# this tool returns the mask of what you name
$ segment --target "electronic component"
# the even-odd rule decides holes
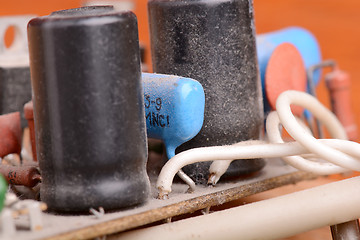
[[[334,71],[325,75],[325,79],[326,85],[329,90],[330,95],[331,99],[331,104],[332,110],[335,114],[344,127],[346,132],[349,139],[353,141],[358,141],[358,130],[353,113],[351,108],[350,89],[350,78],[348,74],[337,67],[335,67]]]
[[[178,148],[178,152],[197,147],[232,144],[243,140],[258,139],[263,123],[263,115],[262,98],[256,58],[255,34],[252,11],[252,1],[235,0],[203,1],[198,0],[194,1],[180,0],[173,1],[167,0],[153,0],[148,3],[153,62],[153,70],[158,73],[171,74],[193,78],[202,84],[205,94],[205,107],[204,124],[198,135]],[[259,170],[265,165],[264,160],[234,161],[227,172],[228,176],[238,176],[242,174],[251,173]],[[207,183],[210,163],[197,163],[182,169],[193,179],[199,183]]]
[[[34,111],[36,132],[37,156],[42,176],[41,199],[48,205],[49,209],[61,211],[87,211],[91,208],[118,209],[144,203],[149,197],[149,180],[146,173],[147,148],[145,115],[141,80],[139,47],[136,16],[130,12],[115,12],[112,7],[85,7],[55,12],[48,16],[30,20],[28,30],[31,72],[34,94]]]
[[[310,94],[316,97],[315,86],[315,82],[314,75],[317,70],[325,68],[329,68],[333,70],[325,75],[325,82],[329,92],[331,103],[332,110],[344,127],[348,138],[353,141],[357,141],[358,135],[357,130],[357,126],[352,111],[350,99],[351,95],[350,90],[350,79],[349,75],[345,72],[339,69],[337,63],[333,60],[326,60],[322,62],[311,66],[307,71],[308,83],[311,88]],[[319,138],[323,138],[325,137],[322,129],[318,120],[316,120],[318,135]]]
[[[142,77],[144,88],[144,93],[145,111],[148,137],[160,139],[164,141],[167,155],[169,159],[175,156],[175,151],[177,147],[196,136],[200,130],[203,124],[205,99],[204,91],[200,83],[192,79],[172,75],[154,74],[143,73]],[[189,185],[189,191],[193,191],[195,187],[195,182],[181,170],[178,170],[178,176]]]
[[[21,185],[26,186],[31,188],[37,185],[41,180],[40,172],[37,168],[30,166],[16,166],[0,165],[0,172],[5,178],[9,184],[14,185]]]
[[[200,130],[203,124],[205,97],[203,89],[200,83],[192,79],[169,75],[143,73],[142,77],[144,89],[144,99],[147,128],[148,137],[153,138],[160,139],[164,141],[168,158],[172,158],[175,154],[175,150],[178,146],[194,137]]]
[[[276,101],[279,95],[283,92],[287,90],[296,90],[300,91],[305,92],[307,83],[306,78],[306,73],[303,61],[301,56],[299,52],[296,47],[292,44],[288,43],[282,43],[277,46],[272,53],[268,61],[266,69],[265,80],[265,94],[267,101],[271,108],[271,110],[275,110],[276,106]],[[303,112],[303,108],[296,106],[292,106],[292,109],[296,116],[301,116]]]
[[[305,68],[307,69],[313,65],[321,62],[321,54],[320,47],[315,37],[312,33],[305,29],[300,27],[289,27],[280,30],[262,34],[257,35],[256,39],[257,51],[257,55],[259,63],[259,66],[263,89],[264,92],[266,68],[271,55],[275,48],[279,45],[283,43],[291,43],[297,48],[301,55],[304,62]],[[314,72],[314,82],[316,85],[320,78],[320,71]]]

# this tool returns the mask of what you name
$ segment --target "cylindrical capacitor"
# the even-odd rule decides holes
[[[32,166],[15,166],[1,165],[0,168],[0,174],[2,174],[5,178],[9,184],[16,185],[21,185],[26,186],[31,188],[38,184],[41,180],[41,178],[40,173],[38,169]]]
[[[325,76],[325,81],[330,93],[331,102],[332,110],[343,125],[348,136],[349,140],[356,141],[358,140],[358,131],[356,123],[354,119],[353,113],[351,108],[350,79],[349,75],[345,72],[338,69],[336,69],[330,73]]]
[[[62,211],[86,211],[90,208],[116,209],[133,206],[145,202],[149,193],[149,181],[146,171],[147,145],[144,106],[140,67],[139,47],[136,16],[130,12],[115,12],[112,7],[85,7],[55,12],[48,16],[34,19],[29,22],[28,31],[31,74],[32,78],[37,156],[42,176],[41,198],[50,209]]]
[[[205,108],[204,125],[197,136],[179,147],[177,151],[183,151],[191,148],[208,146],[232,144],[243,140],[258,139],[263,121],[263,112],[261,86],[258,71],[255,42],[255,30],[253,18],[253,8],[251,0],[212,0],[208,1],[196,0],[151,0],[148,5],[151,36],[153,67],[154,72],[189,77],[199,81],[203,86],[205,94]],[[260,170],[264,165],[264,160],[248,160],[234,161],[227,173],[231,175],[245,174]],[[207,183],[209,163],[197,163],[192,165],[184,167],[184,171],[198,183]]]

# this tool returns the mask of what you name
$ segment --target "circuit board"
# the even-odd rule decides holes
[[[179,183],[173,183],[173,190],[170,194],[168,200],[160,200],[156,198],[157,192],[152,180],[152,196],[150,200],[142,206],[132,209],[115,212],[106,213],[100,217],[93,215],[61,215],[47,212],[43,214],[44,225],[42,230],[29,232],[26,227],[28,219],[24,218],[16,218],[17,226],[23,225],[23,228],[19,229],[13,239],[88,239],[117,233],[154,223],[169,221],[170,218],[219,205],[282,186],[290,184],[294,184],[300,181],[312,179],[316,177],[315,175],[297,171],[292,167],[284,165],[281,160],[271,159],[261,172],[252,177],[234,180],[230,182],[220,183],[214,187],[198,186],[194,193],[186,193],[187,185]]]

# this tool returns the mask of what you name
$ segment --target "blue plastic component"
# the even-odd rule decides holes
[[[202,127],[204,118],[205,95],[202,85],[197,81],[192,79],[177,76],[143,73],[142,77],[144,89],[144,99],[147,131],[148,137],[153,138],[160,139],[164,141],[168,158],[172,158],[175,154],[175,149],[180,145],[196,136]]]
[[[268,104],[265,92],[265,74],[267,65],[270,57],[275,48],[279,45],[286,42],[293,44],[299,51],[304,61],[306,69],[313,65],[321,62],[321,53],[319,45],[316,39],[310,32],[305,29],[298,27],[290,27],[281,30],[263,34],[257,35],[256,39],[257,47],[257,53],[258,59],[263,92],[264,106],[264,111],[269,110],[269,104]],[[320,78],[320,72],[318,69],[314,74],[314,84],[316,85]]]

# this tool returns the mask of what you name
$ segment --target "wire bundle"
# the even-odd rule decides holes
[[[220,178],[225,173],[232,160],[237,159],[274,158],[280,157],[290,165],[300,170],[306,171],[321,175],[325,175],[345,172],[349,170],[360,171],[360,144],[353,142],[347,140],[346,132],[339,121],[333,113],[324,106],[314,97],[306,93],[290,90],[281,94],[278,98],[276,104],[276,110],[268,115],[266,123],[266,129],[269,140],[269,142],[254,140],[245,141],[228,146],[220,146],[197,148],[182,152],[173,157],[165,164],[160,173],[158,178],[157,185],[159,192],[159,198],[166,198],[171,189],[172,182],[175,174],[186,165],[198,162],[210,161],[214,161],[210,167],[210,171],[209,184],[216,184]],[[298,105],[307,109],[328,129],[332,137],[337,139],[316,139],[305,125],[300,123],[291,112],[290,104]],[[280,124],[281,124],[295,141],[289,142],[284,142],[281,136]]]

